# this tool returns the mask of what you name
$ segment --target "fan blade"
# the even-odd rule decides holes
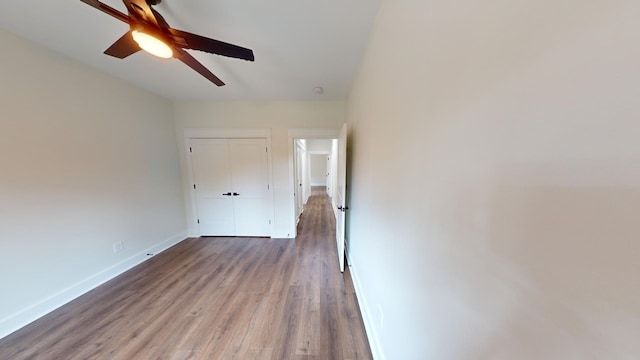
[[[147,3],[146,0],[123,0],[123,1],[128,9],[131,16],[144,23],[151,24],[155,26],[155,27],[159,27],[158,21],[157,21],[154,13],[151,8]]]
[[[110,47],[103,53],[113,56],[118,58],[123,59],[141,50],[139,46],[135,41],[132,36],[130,31],[126,33]]]
[[[174,48],[175,52],[174,57],[175,57],[200,74],[218,86],[223,86],[226,84],[222,81],[199,62],[184,50],[178,48]]]
[[[129,16],[97,0],[79,0],[97,9],[114,17],[115,18],[127,23],[131,22]]]
[[[254,55],[252,50],[235,45],[208,38],[198,35],[175,29],[169,28],[168,30],[172,36],[175,44],[180,47],[190,49],[197,50],[219,55],[251,61],[255,60]]]
[[[159,26],[165,29],[170,29],[170,27],[162,15],[160,14],[152,8],[150,8],[151,11],[155,17],[156,20]]]

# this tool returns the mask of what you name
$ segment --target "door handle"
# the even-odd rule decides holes
[[[337,207],[340,211],[344,212],[350,208],[347,206],[339,206]]]
[[[239,196],[240,194],[235,192],[234,191],[233,196]]]
[[[224,196],[231,196],[232,195],[231,192],[226,193],[222,194]]]

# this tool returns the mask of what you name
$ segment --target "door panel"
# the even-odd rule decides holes
[[[230,151],[232,182],[234,187],[233,191],[240,193],[241,198],[264,198],[267,194],[268,175],[266,145],[265,139],[234,139],[230,141]]]
[[[343,273],[345,264],[344,262],[345,256],[345,226],[346,212],[348,208],[346,201],[346,157],[347,135],[347,125],[345,124],[341,129],[338,141],[338,158],[336,202],[336,209],[334,209],[336,216],[336,241],[340,270]]]
[[[295,188],[294,191],[296,211],[296,225],[300,218],[301,213],[302,215],[304,205],[303,198],[303,193],[302,164],[301,158],[302,158],[304,151],[299,143],[300,140],[295,140],[294,147],[294,155],[295,177],[294,184]]]
[[[230,193],[232,186],[230,172],[228,140],[222,139],[191,139],[193,173],[196,190],[197,207],[200,235],[218,236],[234,234],[236,230],[233,218],[233,203],[232,196],[222,194]]]
[[[331,156],[329,155],[327,156],[326,167],[326,191],[327,195],[331,197],[332,195],[332,190],[333,186],[332,179],[331,170],[332,172],[331,165]]]
[[[233,236],[236,232],[236,226],[234,216],[234,212],[229,210],[234,208],[233,200],[229,198],[227,199],[201,199],[198,200],[198,213],[200,234],[203,236]]]
[[[263,200],[234,198],[236,225],[236,236],[269,236],[270,234],[269,214],[265,206]]]
[[[230,143],[231,170],[233,187],[234,197],[234,213],[236,221],[236,236],[268,236],[270,231],[269,215],[268,160],[266,151],[267,147],[265,139],[232,139]]]

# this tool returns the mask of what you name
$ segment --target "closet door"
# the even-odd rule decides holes
[[[202,236],[271,236],[270,210],[272,205],[268,178],[268,159],[266,139],[191,139],[191,154],[199,229]]]
[[[269,208],[270,202],[269,191],[267,145],[265,139],[229,139],[231,173],[233,188],[233,196],[236,231],[236,236],[270,236],[270,213]]]
[[[192,139],[191,143],[193,176],[194,180],[194,190],[196,194],[197,209],[200,234],[204,236],[223,236],[234,235],[236,232],[233,205],[231,174],[228,139]]]

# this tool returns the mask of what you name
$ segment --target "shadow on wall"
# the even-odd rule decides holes
[[[490,203],[491,214],[486,223],[486,243],[478,245],[486,260],[468,259],[473,264],[464,274],[477,296],[474,313],[494,314],[483,319],[485,332],[478,335],[475,348],[460,358],[467,359],[636,359],[640,354],[640,273],[640,221],[636,218],[640,212],[640,189],[622,184],[616,179],[608,179],[606,162],[581,162],[515,167],[500,175],[487,199]],[[473,223],[473,196],[470,207],[454,215],[467,218],[468,223]],[[560,180],[553,184],[550,178],[568,180],[564,185]],[[598,183],[619,184],[610,186],[594,186]],[[584,174],[591,174],[591,179],[586,179]],[[470,290],[459,288],[457,293]],[[613,168],[622,164],[609,164]]]

